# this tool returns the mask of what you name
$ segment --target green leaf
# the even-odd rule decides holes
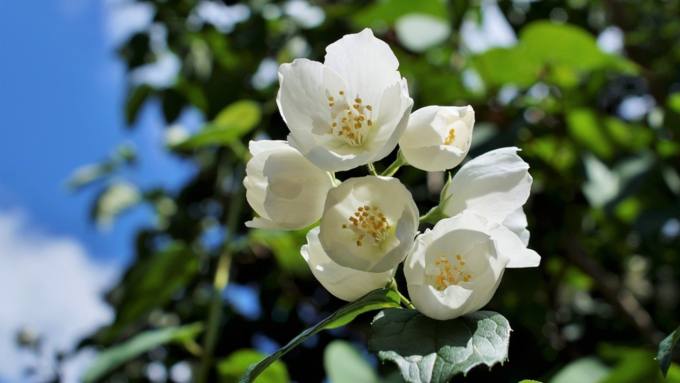
[[[414,310],[400,310],[388,309],[379,313],[373,321],[371,337],[368,344],[369,351],[376,353],[381,360],[388,360],[397,364],[405,381],[415,383],[448,382],[458,373],[466,374],[472,368],[480,364],[491,366],[498,362],[503,363],[507,358],[509,344],[510,328],[508,321],[498,313],[483,311],[472,313],[453,320],[440,321],[429,318]]]
[[[188,150],[206,146],[219,145],[227,145],[234,140],[239,139],[249,132],[258,125],[261,119],[261,112],[260,105],[253,101],[243,100],[231,104],[220,112],[211,123],[206,126],[202,131],[185,140],[171,147],[176,150]]]
[[[395,31],[398,39],[401,45],[413,52],[420,53],[425,51],[435,46],[443,44],[447,40],[451,34],[451,30],[448,22],[437,17],[431,15],[416,13],[410,13],[399,18],[395,23]]]
[[[602,124],[598,116],[594,111],[584,108],[571,110],[567,116],[567,124],[569,133],[574,140],[584,147],[590,150],[602,159],[609,159],[613,157],[615,153],[615,149],[607,136],[603,131]]]
[[[611,369],[611,368],[603,364],[603,362],[598,358],[593,356],[581,358],[570,363],[560,370],[549,383],[570,383],[574,382],[585,383],[595,383],[600,381],[608,375]]]
[[[335,340],[328,345],[324,351],[324,367],[328,378],[331,383],[359,382],[366,383],[375,383],[379,382],[379,378],[372,367],[360,353],[348,342],[339,340]]]
[[[285,346],[272,355],[260,362],[250,366],[241,379],[239,383],[250,383],[270,365],[292,349],[311,336],[325,329],[330,329],[340,327],[349,323],[357,316],[365,312],[387,308],[395,308],[400,307],[400,297],[393,289],[378,289],[370,292],[361,298],[341,308],[330,316],[313,327],[306,330],[293,339]]]
[[[416,13],[433,16],[447,21],[447,16],[446,9],[440,0],[422,0],[418,1],[406,0],[388,0],[375,2],[370,5],[363,8],[352,16],[353,21],[359,28],[370,27],[374,26],[376,22],[384,22],[393,26],[397,19],[407,14]]]
[[[520,34],[520,40],[525,44],[527,58],[544,64],[568,64],[583,70],[592,69],[602,67],[610,62],[609,56],[602,52],[598,47],[594,36],[577,26],[566,24],[560,25],[547,21],[536,21],[523,28]]]
[[[96,361],[83,376],[83,382],[92,382],[99,381],[109,373],[128,361],[133,359],[145,352],[150,350],[160,345],[166,344],[171,342],[182,343],[192,340],[203,330],[203,325],[199,323],[192,324],[179,327],[172,327],[144,332],[125,342],[107,349],[100,353]]]
[[[680,127],[680,92],[676,92],[669,95],[666,101],[665,112],[663,124],[665,128],[673,130],[677,132]]]
[[[234,352],[225,359],[218,363],[217,370],[220,377],[220,382],[225,383],[236,383],[251,364],[260,362],[268,356],[256,350],[250,349],[242,349]],[[265,371],[256,379],[256,383],[288,383],[290,379],[286,365],[282,361],[277,360]]]
[[[133,266],[127,273],[122,283],[124,287],[123,296],[117,310],[116,320],[106,336],[110,340],[122,329],[155,307],[165,304],[179,288],[184,287],[198,271],[198,257],[190,248],[181,243],[175,242],[167,249],[159,253],[144,259]]]
[[[91,211],[91,216],[100,228],[106,228],[110,227],[116,217],[126,210],[130,209],[142,200],[142,195],[136,186],[127,182],[121,181],[112,184],[102,191],[97,197]]]
[[[680,326],[670,334],[665,339],[660,342],[657,356],[657,360],[660,368],[665,378],[671,363],[671,358],[672,352],[674,348],[677,344],[680,339]]]
[[[106,162],[86,165],[76,169],[66,182],[66,187],[71,191],[76,191],[88,185],[113,173],[117,169],[117,165],[112,162],[108,161]]]
[[[126,124],[129,126],[133,125],[136,122],[139,112],[146,101],[151,94],[153,90],[153,88],[145,84],[143,84],[130,91],[127,97],[125,108],[125,116]]]
[[[597,381],[597,383],[676,383],[680,382],[680,368],[674,364],[670,365],[667,376],[665,380],[655,358],[655,354],[654,350],[645,348],[635,348],[616,346],[608,344],[603,344],[598,348],[598,352],[604,361],[615,364],[607,376]]]
[[[479,56],[474,56],[472,60],[477,71],[487,85],[492,85],[498,87],[507,84],[514,84],[520,87],[528,87],[535,83],[538,79],[538,73],[540,69],[539,63],[529,59],[523,49],[519,48],[495,48],[485,52]]]

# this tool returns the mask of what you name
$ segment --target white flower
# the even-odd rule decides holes
[[[360,178],[352,178],[345,181],[339,186],[329,191],[325,204],[319,236],[320,242],[330,259],[342,266],[358,270],[376,273],[388,271],[394,268],[403,261],[413,245],[419,222],[418,210],[410,192],[396,178],[367,176]]]
[[[246,226],[256,228],[280,230],[295,230],[304,228],[318,221],[321,217],[327,193],[334,185],[331,175],[315,166],[306,159],[296,150],[292,148],[284,141],[251,141],[249,146],[252,157],[246,165],[246,177],[243,182],[247,190],[246,196],[250,206],[262,217],[246,222]]]
[[[506,266],[510,260],[502,253],[498,251],[496,243],[488,232],[486,224],[470,211],[465,211],[457,216],[439,221],[432,230],[428,230],[417,237],[416,242],[404,265],[404,272],[407,282],[409,294],[413,305],[423,314],[436,320],[448,320],[478,310],[487,304],[497,289]]]
[[[529,197],[532,179],[528,172],[529,165],[516,154],[519,148],[509,147],[488,152],[465,164],[448,183],[443,190],[441,200],[443,216],[452,217],[467,209],[484,218],[493,238],[498,241],[498,249],[510,258],[509,268],[534,267],[540,263],[540,256],[534,251],[526,248],[529,240],[529,232],[526,228],[527,220],[522,207]]]
[[[306,59],[297,59],[291,64],[282,64],[279,69],[280,88],[277,99],[280,112],[291,132],[287,141],[314,164],[327,171],[343,171],[384,158],[395,148],[407,125],[413,101],[409,96],[406,80],[402,78],[397,70],[399,64],[396,57],[386,43],[374,37],[370,28],[356,34],[348,35],[328,46],[324,64]]]
[[[441,171],[450,169],[460,164],[469,151],[475,119],[473,110],[471,106],[463,107],[451,107],[429,106],[418,110],[410,116],[408,126],[399,143],[402,153],[409,164],[419,169],[427,171]]]
[[[385,287],[394,275],[394,269],[379,273],[366,272],[344,267],[339,265],[331,260],[325,252],[318,238],[320,229],[318,227],[311,230],[307,235],[308,244],[304,245],[301,250],[302,255],[309,265],[314,275],[325,288],[332,294],[337,297],[346,301],[353,301],[373,290]]]

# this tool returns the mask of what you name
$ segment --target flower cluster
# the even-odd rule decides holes
[[[328,46],[324,64],[300,58],[279,68],[280,89],[277,99],[279,109],[290,131],[287,141],[255,141],[250,143],[251,159],[247,165],[245,183],[249,205],[260,215],[245,224],[250,227],[280,230],[294,230],[306,228],[321,220],[320,226],[311,229],[301,252],[316,278],[335,296],[348,301],[355,300],[372,290],[388,286],[401,262],[414,307],[429,317],[444,320],[478,310],[488,303],[498,286],[505,268],[538,266],[540,256],[528,248],[529,232],[522,207],[528,198],[532,181],[527,165],[517,154],[518,148],[504,148],[489,152],[465,163],[444,187],[439,206],[433,210],[437,219],[433,229],[417,234],[421,216],[410,192],[397,178],[390,177],[399,166],[407,164],[426,171],[444,171],[460,165],[470,148],[474,123],[473,107],[428,106],[411,113],[413,104],[405,79],[398,73],[398,60],[386,43],[374,37],[369,28],[357,34],[349,35]],[[333,172],[348,170],[380,160],[392,153],[398,144],[400,149],[398,159],[383,176],[374,175],[337,181]],[[422,219],[432,222],[430,214]]]

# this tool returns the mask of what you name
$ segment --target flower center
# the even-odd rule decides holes
[[[371,119],[372,115],[372,106],[363,104],[361,98],[357,95],[354,104],[350,104],[346,99],[344,90],[339,92],[340,98],[337,100],[326,91],[329,104],[332,122],[329,129],[328,134],[339,137],[352,146],[361,146],[368,135],[373,124]]]
[[[455,131],[452,127],[448,133],[448,137],[445,137],[445,145],[451,145],[451,144],[455,139]]]
[[[468,282],[472,279],[472,275],[466,271],[465,265],[466,263],[462,258],[460,254],[456,254],[457,265],[449,260],[444,254],[439,254],[440,259],[427,266],[426,273],[431,278],[435,288],[441,292],[451,285],[457,285],[461,282]]]
[[[358,208],[356,212],[348,218],[351,224],[343,224],[342,229],[349,229],[358,234],[358,238],[356,242],[357,246],[361,247],[365,243],[369,245],[378,245],[388,237],[391,226],[378,207],[374,205],[371,209],[367,204]]]

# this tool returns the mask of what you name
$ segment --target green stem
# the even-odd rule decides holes
[[[396,291],[400,297],[401,301],[401,303],[410,309],[415,309],[415,308],[409,300],[398,291]]]
[[[390,177],[394,175],[399,169],[401,166],[406,165],[408,164],[403,156],[403,155],[401,150],[399,150],[397,155],[397,159],[381,174],[381,176]]]
[[[403,295],[399,292],[397,284],[394,278],[390,280],[390,281],[386,287],[391,289],[395,291],[399,296],[402,304],[408,308],[411,309],[415,309],[415,308],[409,300]]]
[[[208,376],[219,334],[219,325],[221,321],[222,311],[222,291],[228,286],[229,275],[232,257],[232,253],[230,245],[236,231],[241,207],[243,206],[244,189],[240,187],[241,183],[237,183],[237,188],[232,194],[227,221],[227,231],[224,242],[222,252],[219,258],[214,278],[212,295],[207,320],[207,330],[203,342],[203,349],[201,361],[201,367],[196,382],[200,383],[206,382]],[[242,177],[243,169],[239,167],[234,173],[234,177]]]
[[[373,164],[373,163],[368,162],[368,168],[370,172],[373,176],[378,176],[378,175]]]
[[[435,224],[441,220],[442,219],[446,218],[441,210],[440,206],[436,206],[430,210],[425,216],[420,217],[419,221],[422,223],[426,222],[428,223]]]

